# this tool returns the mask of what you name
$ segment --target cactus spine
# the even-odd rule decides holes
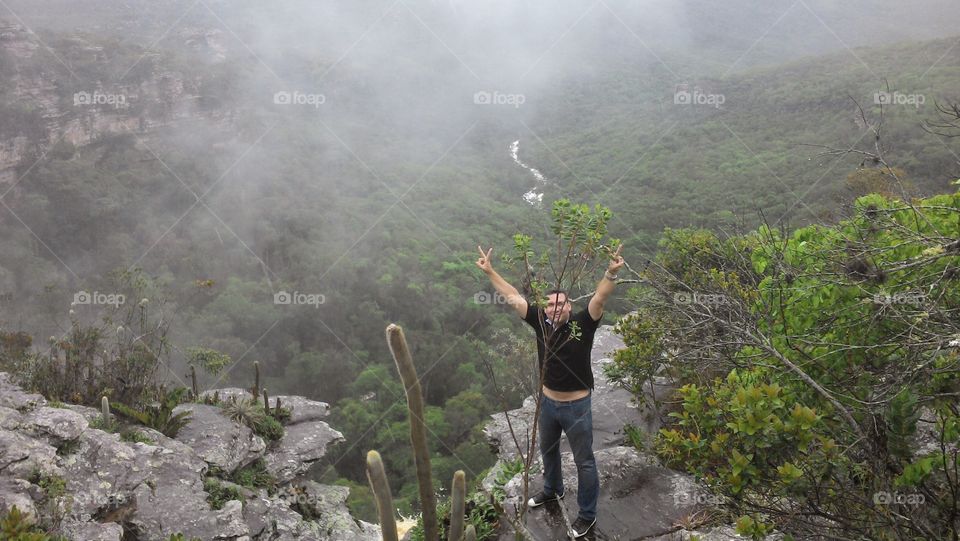
[[[401,327],[391,323],[386,329],[387,341],[404,385],[408,408],[411,443],[413,447],[418,480],[420,501],[423,515],[425,541],[439,541],[439,534],[435,498],[433,490],[429,448],[427,444],[426,427],[424,421],[424,407],[422,393],[414,364]]]
[[[459,470],[454,473],[451,492],[450,523],[450,527],[448,535],[448,541],[460,541],[464,534],[465,489],[465,474],[463,470]]]
[[[375,496],[383,541],[398,541],[398,537],[394,513],[392,496],[380,454],[374,450],[370,450],[367,455],[367,476]]]
[[[110,416],[109,399],[104,395],[101,400],[101,407],[102,421],[106,427],[108,422],[109,422]]]

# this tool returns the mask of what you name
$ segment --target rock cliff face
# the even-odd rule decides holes
[[[71,149],[80,148],[110,136],[133,134],[143,137],[160,128],[192,120],[202,120],[226,127],[231,123],[231,111],[204,101],[202,89],[204,82],[200,76],[188,76],[178,70],[162,68],[163,62],[152,62],[156,55],[148,52],[119,60],[110,51],[79,37],[66,38],[66,44],[49,48],[35,35],[19,24],[0,20],[0,74],[4,80],[0,98],[5,124],[0,126],[0,194],[16,181],[18,168],[28,168],[39,157],[57,147]],[[226,51],[220,31],[186,28],[177,34],[183,48],[195,52],[196,59],[209,63],[225,61]],[[111,76],[87,76],[106,66],[122,71]],[[75,59],[81,59],[85,69],[69,67]],[[72,57],[70,64],[62,58],[68,51]]]
[[[660,428],[661,413],[649,407],[637,407],[629,392],[612,384],[604,375],[603,366],[611,361],[612,354],[625,346],[610,326],[601,326],[596,333],[591,357],[595,381],[592,400],[594,427],[594,450],[601,483],[597,524],[586,539],[611,540],[653,539],[660,540],[686,540],[698,535],[701,540],[722,541],[741,539],[730,525],[690,531],[684,526],[696,523],[696,516],[710,508],[711,495],[689,475],[664,467],[655,456],[625,443],[624,425],[631,424],[650,436]],[[565,497],[560,504],[549,504],[526,513],[523,525],[536,539],[551,540],[567,539],[566,524],[577,517],[577,470],[565,437],[562,441],[562,463]],[[499,460],[483,484],[486,489],[492,490],[496,474],[502,462],[516,459],[518,454],[513,434],[525,450],[535,405],[533,397],[529,397],[521,408],[507,412],[514,430],[512,436],[504,414],[495,414],[484,430],[499,453]],[[506,498],[504,509],[511,515],[518,505],[523,505],[522,476],[518,474],[505,485]],[[528,491],[532,495],[543,488],[538,451]],[[664,398],[672,387],[665,379],[657,378],[648,392]],[[507,526],[501,529],[501,540],[513,539],[511,527]]]
[[[54,404],[13,384],[8,374],[0,373],[0,514],[15,505],[32,520],[59,521],[61,534],[78,541],[135,539],[144,541],[167,540],[174,532],[206,540],[380,540],[379,527],[352,519],[345,505],[348,488],[322,485],[302,478],[311,464],[323,457],[326,447],[344,438],[321,419],[329,412],[328,404],[294,396],[281,396],[282,403],[294,407],[283,438],[270,446],[248,428],[225,417],[216,406],[192,403],[177,407],[192,411],[191,421],[172,439],[144,427],[136,429],[153,443],[123,441],[119,435],[91,427],[101,413],[83,406]],[[226,501],[220,510],[211,509],[203,481],[212,468],[225,473],[261,461],[279,483],[279,489],[271,495],[265,488],[251,489],[220,480],[220,484],[234,487],[243,498]],[[238,389],[221,389],[220,396],[243,393]]]

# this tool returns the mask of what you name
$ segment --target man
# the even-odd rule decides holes
[[[564,497],[559,444],[562,433],[566,433],[578,472],[577,500],[579,512],[571,532],[576,539],[586,535],[596,522],[596,509],[599,492],[599,480],[592,448],[593,438],[591,392],[594,386],[590,355],[595,332],[602,318],[604,305],[614,289],[618,271],[624,264],[620,245],[613,256],[586,309],[572,315],[572,304],[564,290],[552,290],[547,295],[547,307],[543,309],[533,306],[493,269],[490,257],[492,248],[485,253],[479,245],[480,257],[476,263],[490,279],[493,286],[525,321],[533,327],[537,336],[539,367],[543,375],[541,409],[538,427],[544,479],[544,489],[528,501],[528,507],[536,508],[549,501],[556,501]],[[576,322],[580,337],[571,336],[571,322]]]

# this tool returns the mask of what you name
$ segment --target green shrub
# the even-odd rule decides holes
[[[666,230],[655,264],[645,270],[637,322],[623,326],[630,354],[621,355],[620,371],[640,381],[659,363],[681,383],[672,423],[656,435],[657,452],[668,464],[695,474],[724,500],[723,510],[738,518],[738,531],[757,539],[775,529],[797,537],[821,536],[856,539],[927,539],[956,537],[960,506],[956,447],[960,442],[960,421],[955,404],[960,387],[960,350],[955,347],[960,331],[956,314],[960,301],[960,244],[954,235],[960,210],[960,193],[903,201],[872,194],[857,199],[848,217],[830,226],[814,225],[792,231],[764,226],[751,233],[722,240],[707,230]],[[918,446],[919,426],[925,426],[925,446]],[[918,425],[924,415],[935,422]]]
[[[211,477],[207,477],[204,481],[204,491],[208,493],[207,500],[213,510],[221,510],[226,502],[232,500],[238,500],[242,502],[244,499],[240,492],[235,488],[230,486],[225,485],[215,478]]]
[[[163,318],[156,316],[149,302],[124,302],[107,309],[100,321],[90,325],[81,324],[79,318],[72,319],[70,327],[63,337],[52,338],[42,354],[31,350],[32,339],[22,333],[0,332],[0,370],[9,371],[24,388],[41,394],[54,403],[66,402],[98,407],[103,396],[138,408],[158,391],[154,376],[163,363],[162,356],[166,355],[168,324]],[[130,299],[160,298],[157,288],[137,269],[110,274],[111,290]],[[154,306],[163,304],[163,300],[154,300]]]
[[[10,510],[3,515],[0,515],[0,540],[7,541],[69,541],[68,539],[58,536],[52,536],[46,533],[33,524],[27,521],[25,515],[14,505]]]
[[[151,445],[155,445],[156,442],[141,432],[132,429],[130,430],[125,430],[120,433],[120,440],[131,443],[143,443]]]
[[[495,539],[499,526],[499,515],[497,507],[502,505],[506,495],[503,486],[523,470],[523,460],[516,460],[502,463],[494,480],[492,495],[488,496],[476,487],[466,498],[465,503],[466,525],[474,525],[478,541],[487,541]],[[442,499],[437,506],[437,514],[440,527],[441,539],[446,539],[450,521],[450,504],[449,499]],[[416,524],[411,530],[410,541],[424,541],[424,534],[421,515]],[[482,476],[478,476],[479,483]]]
[[[159,403],[155,405],[147,405],[139,410],[120,403],[111,404],[111,407],[121,415],[144,426],[155,429],[170,438],[174,438],[180,429],[189,423],[191,414],[188,410],[174,414],[173,409],[184,401],[188,388],[178,388],[163,395]]]
[[[89,427],[111,433],[117,433],[120,427],[119,423],[113,418],[105,419],[99,415],[89,422]]]
[[[57,446],[56,451],[59,456],[66,456],[75,453],[80,445],[79,437],[78,439],[64,441]]]
[[[793,461],[808,463],[816,458],[825,459],[836,446],[832,439],[817,433],[823,429],[816,411],[800,403],[794,395],[776,383],[768,383],[770,376],[760,368],[743,372],[731,371],[725,380],[717,379],[709,388],[701,388],[694,384],[687,384],[676,391],[682,400],[682,411],[668,414],[677,419],[675,428],[662,428],[657,438],[657,450],[669,466],[687,471],[711,483],[727,488],[735,495],[746,487],[795,482],[801,476]]]
[[[64,495],[66,488],[66,483],[65,479],[57,475],[53,475],[47,474],[38,469],[34,469],[28,479],[28,481],[38,486],[42,489],[45,501],[53,500]]]
[[[284,436],[284,430],[282,424],[273,417],[266,414],[262,403],[256,400],[248,399],[237,400],[235,396],[231,400],[221,403],[224,414],[234,421],[244,424],[250,428],[258,435],[268,441],[278,441]]]
[[[270,493],[276,489],[277,481],[275,477],[267,471],[266,466],[263,459],[259,459],[252,463],[236,470],[231,476],[231,480],[235,483],[242,486],[253,489],[258,488],[267,488]]]
[[[66,492],[66,480],[58,475],[46,473],[36,467],[28,477],[28,481],[40,487],[43,496],[38,503],[38,513],[41,519],[38,528],[53,530],[59,526],[65,512],[62,503],[62,499]]]
[[[493,496],[499,504],[503,503],[506,497],[504,486],[514,477],[523,471],[524,464],[522,459],[518,458],[516,460],[504,462],[496,475],[492,491]]]

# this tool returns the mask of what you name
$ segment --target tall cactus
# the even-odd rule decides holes
[[[264,404],[265,414],[270,417],[271,413],[269,399],[269,394],[268,396],[267,388],[263,388],[262,393],[264,397]]]
[[[422,513],[424,537],[425,541],[440,541],[436,507],[430,468],[430,456],[427,444],[423,397],[416,371],[402,329],[392,323],[386,330],[387,340],[405,388],[410,425],[411,441],[414,451]],[[379,453],[372,450],[367,455],[367,473],[378,507],[383,541],[397,541],[396,523],[393,513],[392,497]],[[451,521],[448,539],[452,541],[476,541],[476,532],[471,524],[464,534],[466,488],[465,473],[459,469],[453,476],[451,495]]]
[[[375,496],[383,541],[399,541],[394,512],[392,496],[380,454],[374,450],[370,450],[367,455],[367,476]]]
[[[425,541],[439,541],[439,532],[431,470],[429,449],[427,444],[426,427],[424,421],[424,411],[423,396],[414,364],[401,327],[391,323],[386,329],[387,341],[404,385],[408,408],[411,442],[414,452],[424,527]]]
[[[105,427],[109,423],[110,417],[110,410],[108,397],[103,396],[101,400],[101,408],[102,420]]]
[[[258,361],[254,361],[255,376],[255,380],[254,385],[252,389],[253,400],[255,401],[259,398],[260,380],[260,367]]]
[[[451,497],[450,526],[448,536],[448,541],[460,541],[464,534],[465,488],[465,474],[463,470],[457,470],[454,475],[452,484]]]

